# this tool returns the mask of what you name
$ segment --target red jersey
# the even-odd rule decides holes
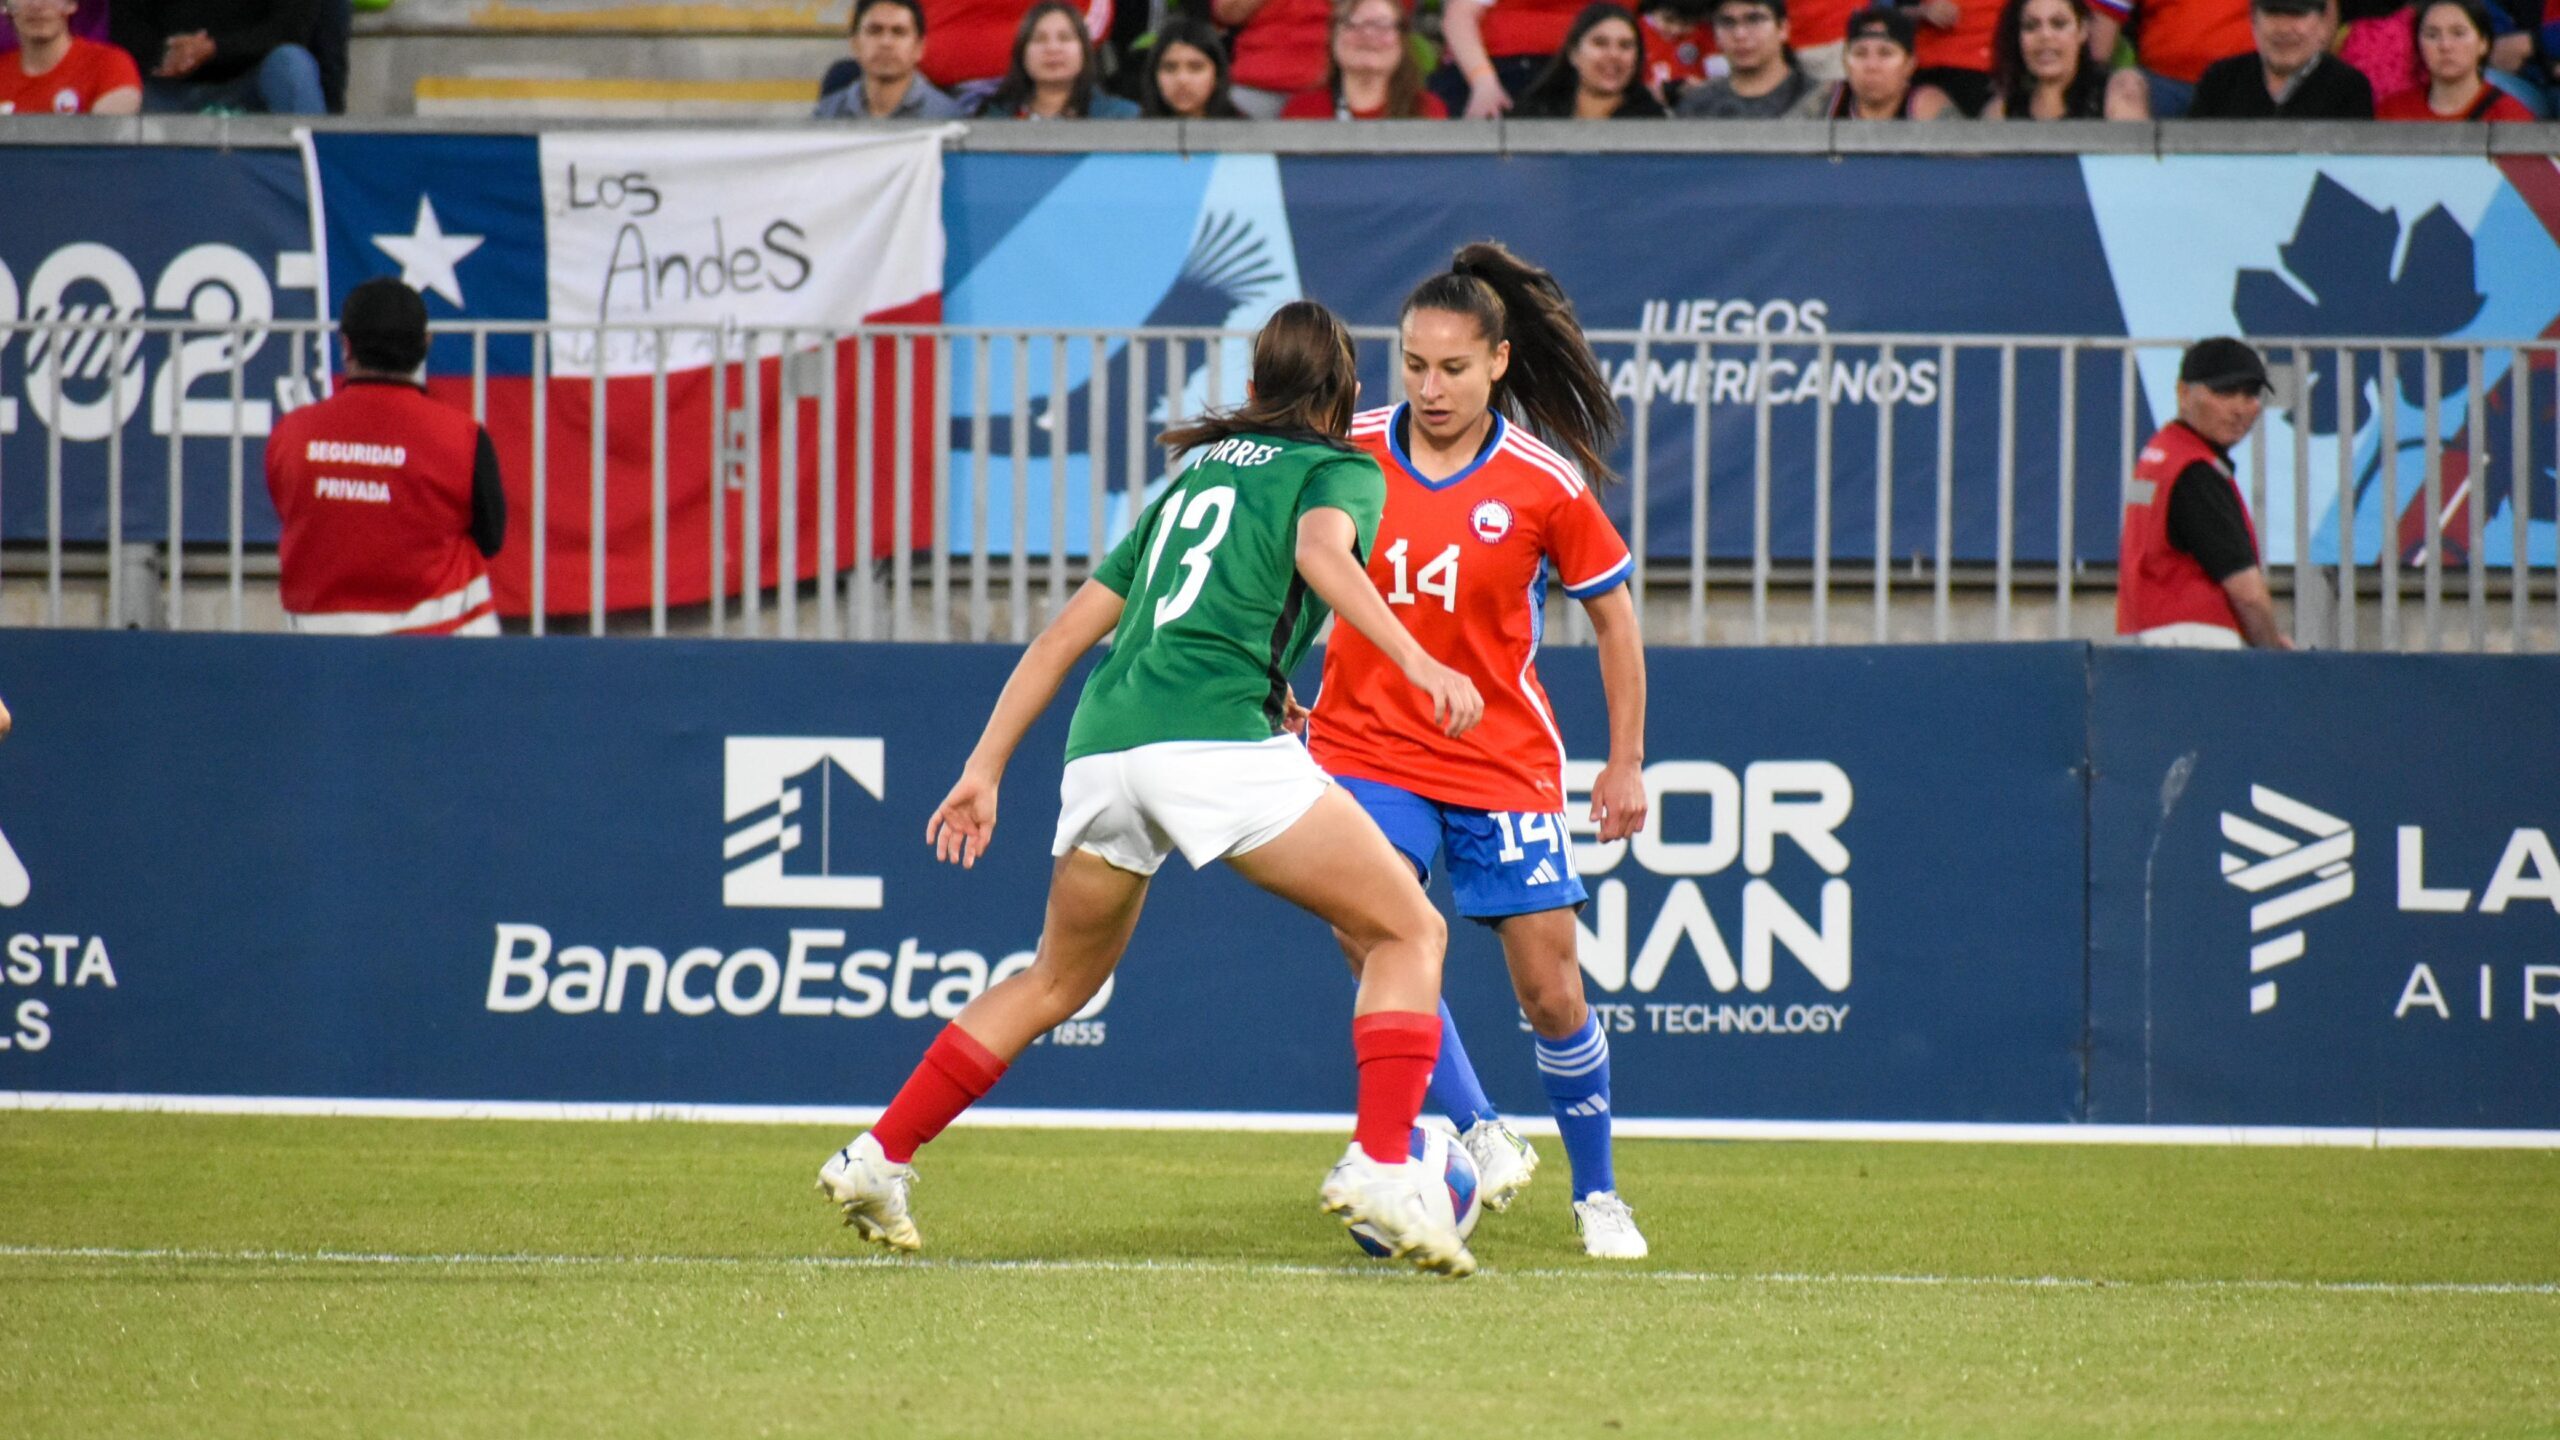
[[[1583,10],[1585,0],[1457,0],[1457,3],[1477,3],[1480,7],[1480,36],[1489,59],[1548,56],[1559,52],[1576,16]]]
[[[0,114],[90,114],[99,98],[118,89],[139,89],[141,81],[133,60],[121,48],[76,37],[70,38],[68,51],[52,68],[38,75],[26,74],[22,49],[0,54]]]
[[[1268,0],[1234,33],[1230,79],[1233,85],[1289,94],[1321,86],[1328,72],[1332,7],[1328,0]]]
[[[948,91],[968,83],[1000,80],[1009,70],[1016,33],[1034,0],[922,0],[927,18],[925,46],[919,69],[934,84]],[[1082,0],[1089,36],[1108,36],[1113,21],[1113,0]]]
[[[2467,110],[2452,115],[2434,111],[2429,101],[2429,87],[2425,84],[2387,96],[2375,103],[2375,120],[2411,122],[2531,122],[2536,118],[2523,104],[2496,86],[2483,82],[2482,93]]]
[[[1951,29],[1940,29],[1924,21],[1917,26],[1914,57],[1920,69],[1945,68],[1989,73],[1993,67],[1994,32],[2003,7],[2002,0],[1958,0],[1958,21]]]
[[[1318,88],[1297,93],[1284,104],[1280,118],[1296,120],[1379,120],[1390,118],[1383,107],[1372,110],[1359,110],[1348,107],[1330,89]],[[1448,109],[1438,96],[1426,90],[1418,96],[1416,113],[1409,119],[1448,119]]]
[[[1648,68],[1642,80],[1659,98],[1674,94],[1678,89],[1705,81],[1707,58],[1715,53],[1712,27],[1704,23],[1695,24],[1676,39],[1663,32],[1649,13],[1640,20]]]
[[[2117,603],[2117,633],[2130,635],[2172,624],[2200,623],[2237,631],[2242,628],[2225,590],[2193,556],[2175,547],[2169,536],[2170,503],[2177,478],[2195,463],[2205,463],[2232,490],[2244,517],[2248,514],[2226,455],[2182,421],[2171,421],[2139,453],[2121,527]],[[2252,520],[2249,540],[2254,551],[2257,539]]]
[[[1350,439],[1377,459],[1387,478],[1387,503],[1368,561],[1369,574],[1396,616],[1434,658],[1469,676],[1486,702],[1481,724],[1453,740],[1434,724],[1427,700],[1374,645],[1346,624],[1334,627],[1308,737],[1312,755],[1329,773],[1394,785],[1440,803],[1493,811],[1554,813],[1563,807],[1564,744],[1534,667],[1550,577],[1576,599],[1594,599],[1628,580],[1634,561],[1594,494],[1570,460],[1498,415],[1477,460],[1445,481],[1429,482],[1413,471],[1401,439],[1405,407],[1364,412],[1353,423]]]
[[[1812,49],[1845,41],[1848,20],[1859,6],[1859,0],[1807,0],[1807,4],[1789,4],[1789,42],[1795,49]]]
[[[331,398],[293,411],[277,422],[266,445],[267,485],[282,523],[279,556],[282,604],[300,631],[337,634],[498,633],[491,589],[482,558],[471,537],[473,479],[482,430],[468,414],[437,402],[406,383],[362,380],[349,383]]]

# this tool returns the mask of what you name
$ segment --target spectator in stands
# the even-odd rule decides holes
[[[2335,31],[2329,0],[2252,0],[2252,22],[2257,52],[2220,61],[2209,68],[2198,83],[2189,115],[2195,118],[2256,119],[2372,119],[2373,92],[2363,73],[2327,53]]]
[[[938,87],[966,103],[983,94],[1007,75],[1010,63],[1017,58],[1017,42],[1034,0],[924,0],[933,42],[921,65],[924,76]],[[1111,32],[1114,0],[1091,0],[1075,9],[1088,39],[1097,44]]]
[[[1333,6],[1330,0],[1210,0],[1209,13],[1217,24],[1233,28],[1232,98],[1245,115],[1259,119],[1277,118],[1292,96],[1322,87],[1326,81]]]
[[[5,740],[10,731],[12,724],[10,713],[4,702],[0,702],[0,740]]]
[[[1409,14],[1398,0],[1340,0],[1335,10],[1330,45],[1332,63],[1324,87],[1294,95],[1283,108],[1282,118],[1367,120],[1390,119],[1446,119],[1449,113],[1445,103],[1426,88],[1420,65],[1413,51]]]
[[[318,71],[326,114],[345,113],[353,19],[353,0],[316,0],[313,26],[303,40],[304,47],[312,53]]]
[[[1820,117],[1829,99],[1827,88],[1809,78],[1795,63],[1789,44],[1788,0],[1715,0],[1711,14],[1718,47],[1730,65],[1726,76],[1686,90],[1676,108],[1676,115],[1692,118],[1770,119]]]
[[[327,113],[319,63],[305,43],[313,32],[319,0],[116,0],[110,18],[115,40],[144,67],[143,108],[150,112],[250,111],[303,115]]]
[[[1141,114],[1150,118],[1247,119],[1232,97],[1227,54],[1216,27],[1188,13],[1169,14],[1156,29],[1153,47],[1144,54],[1140,102]]]
[[[1139,112],[1136,103],[1100,89],[1096,48],[1079,11],[1069,0],[1040,0],[1026,13],[1014,43],[1010,69],[975,112],[979,117],[1041,120],[1066,118],[1117,119],[1137,118]]]
[[[1707,0],[1645,0],[1639,10],[1646,64],[1643,82],[1666,107],[1673,105],[1690,86],[1700,84],[1727,68],[1715,53],[1712,27],[1709,22]]]
[[[70,33],[80,38],[101,43],[112,43],[109,32],[110,26],[107,0],[96,0],[96,4],[82,4],[73,14],[69,24]],[[10,20],[6,5],[0,5],[0,53],[21,48],[22,42]]]
[[[851,19],[851,44],[856,72],[849,83],[820,97],[814,113],[817,118],[932,119],[957,118],[965,107],[918,72],[925,47],[925,17],[920,0],[857,0]]]
[[[2338,58],[2364,73],[2376,97],[2389,96],[2423,82],[2410,25],[2412,7],[2408,0],[2337,0],[2338,37],[2333,49]]]
[[[1514,100],[1564,47],[1565,36],[1587,0],[1444,0],[1441,26],[1448,62],[1433,79],[1433,88],[1447,107],[1469,119],[1494,119],[1511,108]]]
[[[2375,107],[2376,118],[2393,121],[2530,121],[2535,118],[2528,108],[2485,78],[2491,49],[2490,18],[2481,0],[2429,0],[2415,9],[2411,22],[2426,81],[2381,100]]]
[[[2003,10],[2002,0],[1901,0],[1916,20],[1914,55],[1917,65],[1913,85],[1933,88],[1945,94],[1966,117],[1980,115],[1992,92],[1993,36]]]
[[[2091,18],[2087,0],[2007,0],[1994,36],[1994,91],[1982,113],[1984,119],[2148,119],[2149,90],[2136,70],[2112,71],[2088,50]]]
[[[1819,88],[1845,77],[1845,43],[1847,20],[1866,0],[1797,0],[1788,11],[1791,53],[1794,66]]]
[[[8,11],[15,21],[18,45],[0,53],[0,114],[73,114],[128,115],[138,113],[142,101],[141,80],[132,59],[121,49],[74,35],[71,22],[79,7],[71,0],[9,0]]]
[[[2176,387],[2178,415],[2146,444],[2137,460],[2120,530],[2117,633],[2141,644],[2235,649],[2243,647],[2292,649],[2279,627],[2246,506],[2234,477],[2229,451],[2257,425],[2268,383],[2264,364],[2256,352],[2240,340],[2218,337],[2198,342],[2183,355]]]
[[[2253,44],[2249,0],[2092,0],[2091,56],[2110,64],[2122,32],[2132,31],[2137,61],[2149,89],[2150,113],[2164,120],[2186,115],[2203,72],[2216,61],[2250,52]]]
[[[281,596],[291,629],[306,633],[353,635],[499,633],[485,559],[497,553],[505,536],[506,506],[493,443],[467,412],[430,400],[416,377],[428,354],[427,315],[420,295],[396,279],[380,277],[356,285],[340,315],[346,374],[336,394],[278,419],[265,449],[266,480],[281,523],[279,558]]]
[[[1846,79],[1831,85],[1825,113],[1835,119],[1900,120],[1933,120],[1950,112],[1954,106],[1945,92],[1915,84],[1914,20],[1908,10],[1879,4],[1856,13],[1848,24],[1845,55]]]
[[[1668,112],[1643,82],[1647,61],[1640,26],[1634,14],[1613,0],[1594,0],[1576,19],[1559,54],[1522,93],[1512,114],[1516,118],[1584,119],[1663,118]]]

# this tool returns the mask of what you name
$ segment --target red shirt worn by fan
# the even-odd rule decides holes
[[[1498,414],[1476,460],[1444,481],[1425,481],[1410,465],[1404,444],[1405,406],[1364,412],[1353,421],[1350,439],[1378,460],[1387,480],[1388,500],[1368,561],[1369,575],[1402,623],[1434,658],[1468,675],[1486,702],[1481,724],[1456,740],[1441,734],[1426,700],[1376,647],[1347,625],[1333,628],[1309,734],[1311,754],[1331,774],[1387,783],[1441,803],[1491,811],[1552,813],[1563,808],[1564,745],[1533,663],[1542,637],[1545,596],[1551,582],[1587,602],[1628,581],[1633,558],[1573,462]]]
[[[474,476],[482,445],[482,429],[467,415],[400,381],[367,378],[350,381],[328,399],[296,410],[279,420],[266,444],[268,487],[282,523],[279,556],[282,603],[299,632],[345,634],[497,634],[498,628],[485,563],[472,537]]]
[[[74,36],[64,57],[42,74],[27,75],[23,51],[14,49],[0,54],[0,114],[89,114],[100,97],[121,89],[139,89],[141,82],[136,66],[122,49]]]

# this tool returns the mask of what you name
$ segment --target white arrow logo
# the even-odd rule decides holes
[[[2251,802],[2258,814],[2305,834],[2305,840],[2289,837],[2242,815],[2225,812],[2220,817],[2223,838],[2259,857],[2256,861],[2225,851],[2220,859],[2225,881],[2253,896],[2298,881],[2309,881],[2257,901],[2251,907],[2252,936],[2281,927],[2352,896],[2354,833],[2346,821],[2263,786],[2251,786]],[[2304,933],[2297,927],[2251,945],[2251,974],[2258,975],[2304,955]],[[2272,980],[2254,982],[2249,993],[2251,1014],[2267,1012],[2277,1004],[2277,984]]]
[[[5,833],[0,833],[0,908],[15,907],[24,902],[30,893],[31,883],[28,872],[7,839]]]

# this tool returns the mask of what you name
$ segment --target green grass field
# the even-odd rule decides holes
[[[926,1259],[871,1260],[808,1186],[836,1131],[669,1123],[593,1125],[0,1113],[0,1433],[11,1436],[1483,1434],[1589,1435],[2560,1434],[2560,1155],[2543,1153],[1626,1142],[1620,1172],[1656,1252],[1637,1268],[1584,1261],[1568,1234],[1560,1152],[1521,1205],[1477,1231],[1478,1278],[1436,1281],[1359,1258],[1312,1197],[1340,1142],[1317,1136],[956,1130],[926,1154],[916,1200]]]

